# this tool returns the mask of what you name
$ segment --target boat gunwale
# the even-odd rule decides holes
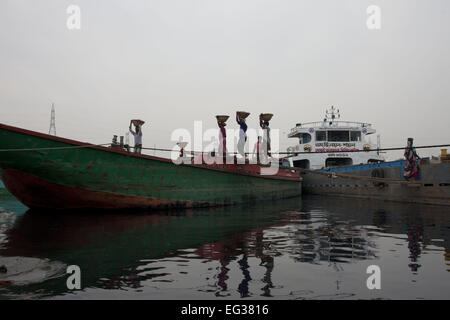
[[[250,172],[240,172],[232,171],[228,168],[213,167],[206,164],[175,164],[171,159],[129,152],[122,150],[117,150],[112,148],[79,141],[60,137],[12,126],[0,123],[0,129],[3,129],[14,132],[46,139],[77,146],[87,147],[101,151],[114,153],[129,157],[129,156],[137,158],[162,162],[172,164],[176,166],[181,166],[190,167],[237,175],[243,175],[258,178],[298,182],[302,182],[303,178],[299,175],[296,177],[282,176],[278,174],[274,175],[263,175]],[[256,164],[251,164],[250,166],[264,167]],[[238,165],[233,163],[232,166]],[[225,167],[227,164],[223,164]]]

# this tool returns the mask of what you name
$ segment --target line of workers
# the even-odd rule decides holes
[[[258,136],[257,142],[255,144],[253,153],[257,155],[258,161],[261,154],[270,156],[271,146],[269,122],[273,115],[271,114],[260,114],[260,125],[263,130],[263,136]],[[240,127],[239,131],[238,152],[241,156],[246,157],[245,146],[247,139],[247,129],[246,118],[251,114],[247,112],[238,112],[236,114],[236,122]],[[130,120],[129,131],[134,136],[134,152],[140,154],[142,150],[142,126],[145,122],[141,120]],[[219,128],[219,154],[224,156],[227,154],[226,139],[226,121],[230,116],[219,115],[221,116],[216,116]],[[124,144],[122,135],[120,138],[121,140],[119,144],[117,141],[117,135],[114,135],[112,145],[112,147],[123,147],[127,148],[128,146]],[[132,131],[132,123],[136,129]],[[183,147],[182,149],[180,154],[183,154]]]
[[[253,152],[257,157],[259,162],[260,155],[266,155],[270,156],[271,147],[270,132],[269,122],[273,115],[271,114],[260,114],[259,121],[260,119],[260,125],[263,130],[263,136],[258,136],[257,141],[255,144]],[[247,135],[246,133],[248,128],[246,122],[246,118],[251,114],[247,112],[242,112],[238,111],[236,114],[236,123],[240,126],[239,135],[239,140],[237,146],[238,152],[242,157],[246,157],[245,149],[245,145],[247,140]],[[216,116],[218,124],[220,130],[219,135],[219,154],[223,155],[227,155],[226,138],[226,132],[225,127],[228,116]]]

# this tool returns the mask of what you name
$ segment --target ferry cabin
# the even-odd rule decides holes
[[[384,159],[377,150],[380,148],[378,135],[377,140],[377,144],[372,144],[370,137],[377,131],[369,123],[342,121],[336,121],[334,115],[332,119],[325,118],[322,122],[298,123],[290,132],[287,137],[297,139],[297,143],[286,150],[294,155],[290,159],[292,166],[310,169],[319,169],[331,167],[383,162]],[[361,150],[364,152],[353,152]]]

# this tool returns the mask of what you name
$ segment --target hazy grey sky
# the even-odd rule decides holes
[[[204,127],[216,127],[214,114],[229,114],[233,118],[235,111],[242,109],[251,113],[248,124],[257,128],[259,112],[275,113],[271,126],[286,132],[298,122],[318,121],[323,119],[325,109],[331,105],[340,107],[343,120],[371,122],[381,135],[382,147],[405,146],[407,137],[414,137],[417,145],[450,143],[450,2],[446,0],[351,0],[276,0],[95,0],[26,0],[0,0],[0,122],[48,133],[51,103],[56,103],[56,127],[58,135],[94,143],[109,143],[113,134],[124,134],[131,118],[141,118],[148,122],[144,127],[144,146],[171,147],[170,135],[175,128],[192,128],[194,120],[204,120]],[[370,30],[366,27],[367,7],[372,4],[381,7],[381,30]],[[81,30],[68,30],[66,8],[73,3],[81,8]],[[282,136],[281,144],[283,148],[295,142]],[[238,127],[232,118],[228,128]]]

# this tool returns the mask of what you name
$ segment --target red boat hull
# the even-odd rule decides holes
[[[114,209],[140,208],[145,209],[186,208],[209,206],[214,206],[214,203],[185,201],[175,201],[117,194],[106,192],[84,190],[78,188],[61,185],[47,181],[38,177],[15,170],[11,169],[4,169],[2,178],[6,188],[24,204],[30,208],[43,209],[72,209],[91,208]]]

